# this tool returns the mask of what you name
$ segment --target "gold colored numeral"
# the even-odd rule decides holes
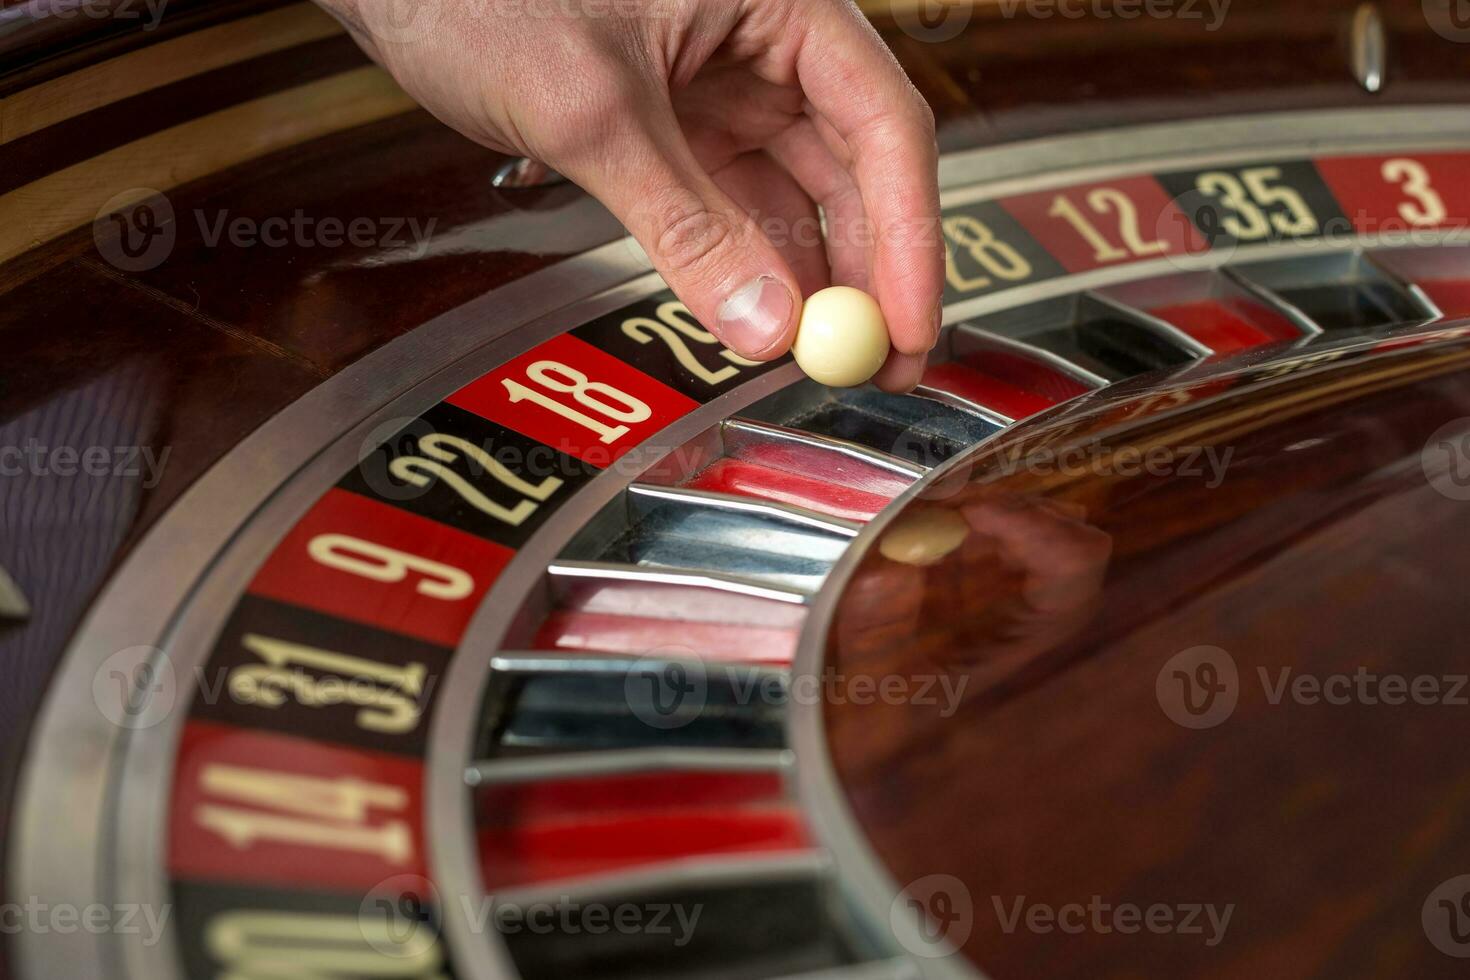
[[[670,348],[679,364],[696,377],[710,385],[717,385],[736,376],[741,367],[755,366],[761,362],[746,359],[727,349],[721,349],[720,356],[731,363],[712,371],[698,360],[687,341],[708,345],[718,345],[720,341],[691,318],[686,306],[678,301],[667,301],[656,309],[656,319],[645,317],[631,317],[621,324],[623,334],[642,344],[648,343],[656,338],[661,340]]]
[[[513,527],[523,524],[564,482],[558,477],[548,477],[535,484],[519,477],[482,448],[462,438],[437,433],[422,437],[417,444],[422,457],[408,456],[396,458],[389,465],[389,472],[395,477],[420,488],[428,488],[436,478],[448,485],[464,500],[480,511]],[[499,483],[526,498],[508,508],[487,497],[463,477],[444,464],[459,462],[462,455]]]
[[[402,789],[346,777],[333,780],[219,764],[206,765],[200,777],[201,788],[214,797],[248,804],[259,809],[247,809],[202,803],[193,814],[198,824],[220,835],[230,845],[242,851],[264,841],[369,854],[393,865],[407,865],[416,852],[408,823],[394,818],[374,827],[368,823],[372,810],[402,812],[408,804],[408,794]]]
[[[415,928],[405,931],[390,921],[364,916],[256,911],[232,911],[215,916],[204,933],[206,951],[225,968],[217,980],[333,980],[348,976],[389,980],[443,980],[445,960],[441,945],[430,928]]]
[[[504,379],[502,383],[508,392],[512,403],[528,400],[596,433],[603,444],[614,443],[629,432],[628,425],[611,426],[592,416],[547,395],[546,391],[569,394],[577,404],[614,421],[628,423],[643,422],[652,416],[652,410],[646,403],[606,383],[592,381],[581,371],[551,360],[539,360],[527,368],[527,377],[539,384],[544,391],[531,388],[516,380]]]
[[[239,703],[269,708],[282,706],[289,695],[304,707],[328,707],[345,703],[358,706],[356,725],[367,731],[386,734],[405,734],[416,729],[423,711],[419,701],[424,689],[426,670],[423,664],[413,663],[399,667],[258,635],[246,633],[241,643],[265,663],[236,667],[228,675],[229,694]],[[308,669],[332,675],[328,677],[314,677],[306,673]]]
[[[418,572],[420,577],[415,586],[415,591],[428,597],[448,601],[465,598],[474,591],[474,577],[462,569],[341,533],[329,533],[314,536],[307,545],[308,554],[320,564],[379,582],[392,583],[404,581],[411,572]]]
[[[963,293],[990,287],[998,279],[1009,281],[1023,280],[1032,274],[1032,266],[1014,247],[996,237],[989,227],[977,219],[967,215],[956,215],[942,220],[942,227],[946,237],[974,260],[988,275],[967,276],[958,269],[952,250],[946,248],[946,279],[953,288]]]
[[[1382,176],[1385,181],[1396,186],[1414,201],[1400,204],[1397,209],[1400,216],[1412,226],[1437,226],[1447,218],[1448,212],[1441,195],[1432,187],[1430,174],[1423,164],[1416,160],[1408,158],[1395,158],[1384,162],[1381,169]]]
[[[1118,234],[1124,247],[1119,247],[1112,242],[1064,195],[1055,196],[1048,216],[1065,219],[1094,250],[1094,260],[1100,263],[1117,261],[1133,257],[1145,257],[1161,254],[1168,250],[1168,243],[1162,240],[1145,240],[1141,232],[1137,208],[1127,196],[1115,188],[1098,188],[1089,192],[1086,198],[1087,207],[1097,215],[1116,214],[1118,222]]]
[[[1259,167],[1241,170],[1239,178],[1226,171],[1208,172],[1198,175],[1196,186],[1201,193],[1219,200],[1222,205],[1235,213],[1222,217],[1221,226],[1225,232],[1240,241],[1258,241],[1269,237],[1273,229],[1281,234],[1297,236],[1311,234],[1319,229],[1318,220],[1300,194],[1290,186],[1270,184],[1282,178],[1281,167]],[[1285,208],[1285,214],[1278,210],[1267,212],[1262,209],[1276,205]]]

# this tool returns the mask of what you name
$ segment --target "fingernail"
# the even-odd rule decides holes
[[[941,302],[935,309],[933,320],[933,343],[937,343],[943,323],[944,308]]]
[[[721,339],[739,354],[753,355],[765,352],[783,336],[792,314],[794,300],[785,284],[775,277],[763,275],[745,284],[727,297],[717,313]]]

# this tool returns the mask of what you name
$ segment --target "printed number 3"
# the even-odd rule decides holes
[[[1407,158],[1396,158],[1384,162],[1381,173],[1384,180],[1399,187],[1403,193],[1414,199],[1414,203],[1399,204],[1398,212],[1404,220],[1415,226],[1431,226],[1440,224],[1448,215],[1443,199],[1432,186],[1429,172],[1421,162]]]

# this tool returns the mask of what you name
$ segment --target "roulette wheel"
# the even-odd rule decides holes
[[[17,978],[1208,976],[1452,976],[1470,950],[1470,863],[1458,629],[1470,464],[1470,192],[1469,33],[1449,3],[874,5],[868,12],[937,114],[947,260],[944,331],[922,384],[908,395],[819,386],[787,359],[755,364],[721,349],[593,201],[534,167],[471,146],[415,108],[327,17],[305,4],[176,1],[166,9],[121,3],[0,6],[0,293],[7,361],[0,390],[0,640],[6,656],[3,956]]]

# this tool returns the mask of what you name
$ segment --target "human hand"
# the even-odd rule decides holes
[[[791,347],[804,296],[830,283],[861,288],[879,300],[894,348],[874,381],[888,390],[908,390],[918,381],[938,333],[944,259],[938,224],[937,152],[931,112],[872,28],[847,0],[432,0],[319,0],[411,95],[447,124],[484,146],[544,163],[594,194],[630,230],[679,299],[728,347],[749,358],[772,359]],[[405,29],[400,7],[414,1],[411,29]]]

